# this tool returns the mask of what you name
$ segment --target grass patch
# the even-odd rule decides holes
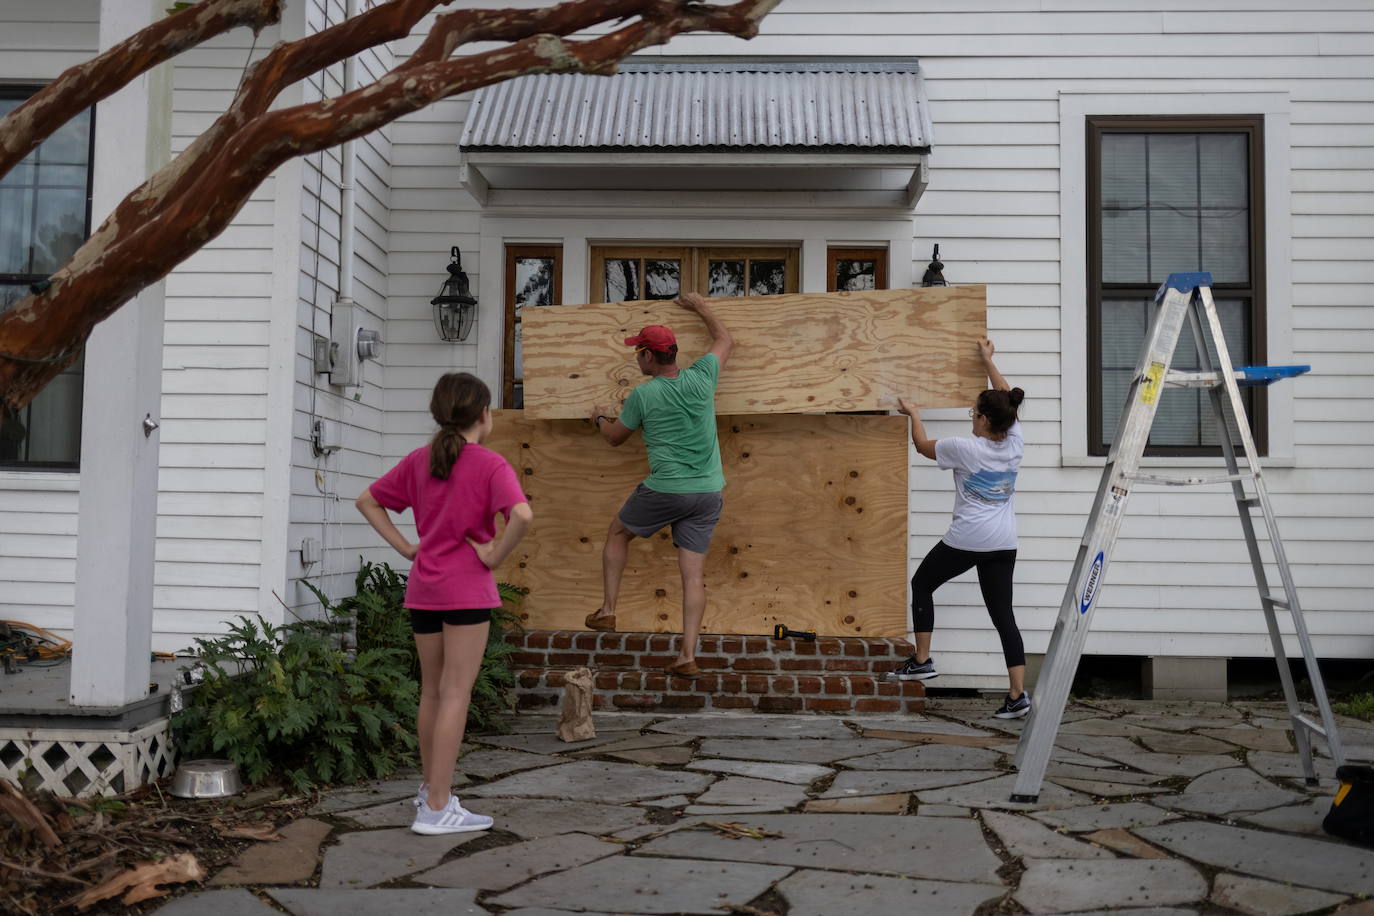
[[[1350,696],[1346,699],[1332,704],[1332,709],[1337,713],[1367,721],[1374,722],[1374,693],[1364,693]]]

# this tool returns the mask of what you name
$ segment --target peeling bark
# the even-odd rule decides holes
[[[130,194],[56,273],[45,290],[31,294],[0,316],[0,412],[22,408],[62,369],[74,362],[94,326],[162,277],[225,229],[261,182],[283,162],[355,139],[441,99],[525,74],[568,72],[610,75],[624,57],[686,31],[713,31],[748,38],[757,33],[758,21],[781,0],[743,0],[727,5],[710,5],[684,0],[573,0],[541,9],[461,10],[440,14],[415,54],[369,85],[334,98],[275,111],[267,110],[283,89],[324,68],[377,45],[405,37],[423,17],[451,0],[391,0],[319,33],[276,47],[249,71],[228,110],[180,155]],[[61,117],[47,132],[114,90],[71,90],[43,107],[49,118]],[[186,28],[173,29],[163,40],[181,42],[172,52],[153,52],[147,33],[165,25],[174,15],[127,40],[147,61],[161,53],[158,63],[210,36],[190,42]],[[277,14],[280,0],[207,0],[176,16],[199,11],[271,7]],[[607,21],[625,24],[596,39],[572,40],[565,37]],[[457,48],[476,42],[505,41],[506,47],[454,58]],[[129,65],[125,83],[142,71]]]

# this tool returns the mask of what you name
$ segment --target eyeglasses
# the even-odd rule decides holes
[[[635,349],[634,353],[636,355],[649,349],[649,347],[645,346],[640,346]]]

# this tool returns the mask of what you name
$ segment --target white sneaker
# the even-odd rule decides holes
[[[444,809],[435,812],[426,803],[418,809],[411,828],[414,833],[426,835],[436,835],[485,830],[491,828],[494,822],[491,817],[475,814],[464,809],[456,796],[451,795]]]
[[[427,803],[428,791],[427,785],[422,783],[417,790],[416,795],[412,801],[413,806],[418,809]]]

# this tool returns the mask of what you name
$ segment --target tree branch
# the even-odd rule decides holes
[[[137,77],[186,50],[237,26],[248,26],[256,32],[280,19],[282,0],[205,0],[153,23],[93,59],[68,69],[0,120],[0,179],[73,116],[117,92]]]

